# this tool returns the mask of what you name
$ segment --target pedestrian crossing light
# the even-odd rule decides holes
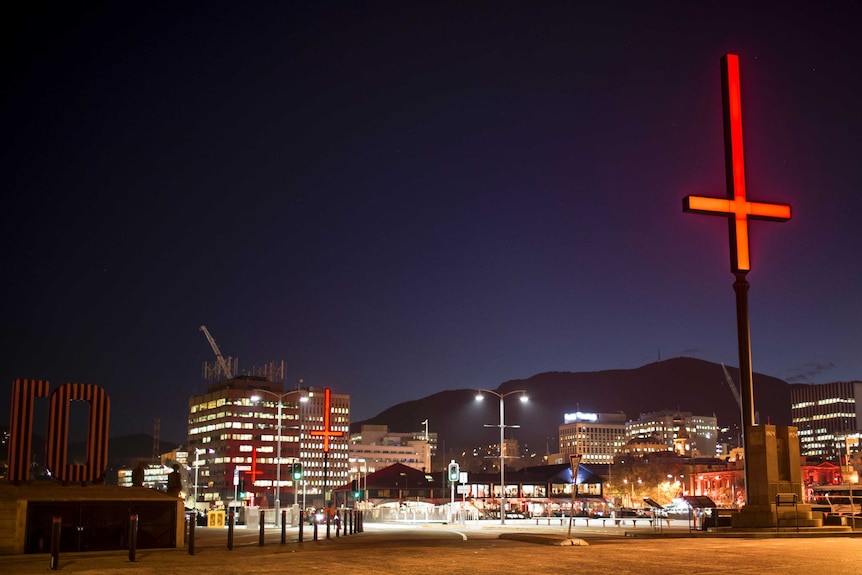
[[[302,479],[302,464],[297,462],[291,465],[291,474],[294,481],[298,481]]]
[[[459,481],[460,473],[460,468],[458,463],[452,460],[448,467],[448,478],[451,483],[455,483]]]

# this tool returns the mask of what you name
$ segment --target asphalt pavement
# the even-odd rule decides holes
[[[789,530],[777,535],[771,530],[745,534],[713,534],[689,531],[685,525],[673,525],[660,532],[648,526],[575,525],[571,536],[584,544],[564,547],[554,543],[568,539],[568,525],[536,525],[533,520],[502,525],[486,522],[471,522],[461,525],[425,524],[365,524],[365,532],[325,539],[325,530],[319,531],[319,541],[310,540],[311,530],[305,529],[306,542],[296,543],[297,529],[287,529],[287,543],[280,544],[280,529],[267,528],[264,547],[259,546],[258,530],[237,529],[234,550],[226,549],[226,529],[197,528],[195,555],[190,555],[187,548],[138,550],[132,563],[128,551],[61,554],[56,572],[95,575],[131,574],[142,575],[164,575],[171,572],[186,575],[271,575],[291,572],[347,574],[459,574],[482,575],[579,572],[649,575],[688,574],[771,574],[856,573],[862,571],[862,534],[821,532],[798,534]],[[0,556],[0,575],[50,574],[50,554]]]

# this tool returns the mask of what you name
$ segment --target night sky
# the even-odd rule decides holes
[[[184,442],[188,397],[205,389],[200,365],[215,358],[198,326],[206,324],[225,355],[238,357],[241,370],[284,359],[288,387],[304,384],[350,394],[354,420],[370,417],[392,405],[447,389],[487,387],[542,372],[633,368],[656,360],[683,355],[738,366],[735,313],[726,219],[682,213],[684,195],[725,196],[719,60],[727,51],[740,55],[748,199],[792,204],[794,218],[787,223],[753,222],[750,303],[754,370],[793,382],[821,383],[862,378],[862,230],[862,48],[858,2],[743,3],[725,2],[417,2],[89,3],[26,3],[2,16],[2,333],[0,422],[7,422],[13,378],[95,383],[107,389],[113,403],[112,434],[152,432],[153,418],[161,418],[162,438]]]

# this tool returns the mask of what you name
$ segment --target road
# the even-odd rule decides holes
[[[366,524],[366,532],[328,539],[296,543],[296,529],[288,530],[288,544],[280,544],[280,530],[268,529],[264,547],[258,546],[258,532],[237,528],[234,551],[226,550],[226,530],[198,528],[194,556],[185,549],[138,550],[136,563],[128,562],[128,552],[72,553],[61,555],[59,572],[92,575],[136,574],[141,575],[162,575],[174,572],[186,575],[273,575],[287,572],[378,575],[409,574],[435,575],[452,574],[484,575],[581,572],[647,575],[690,574],[778,574],[853,573],[862,570],[862,537],[837,536],[817,537],[784,536],[734,537],[691,536],[684,530],[667,530],[659,537],[650,530],[609,530],[578,528],[572,534],[588,544],[581,546],[555,546],[500,538],[501,533],[540,535],[558,540],[565,538],[566,529],[520,525],[507,526],[477,525],[455,526],[440,525]],[[28,575],[49,573],[49,555],[0,556],[0,573],[7,575]]]

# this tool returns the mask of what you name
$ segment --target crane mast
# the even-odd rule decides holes
[[[726,380],[731,391],[741,411],[742,409],[742,398],[738,389],[735,383],[723,363],[721,364],[724,372]]]
[[[219,367],[220,366],[228,380],[232,379],[233,376],[228,365],[220,351],[214,339],[204,325],[202,325],[199,330],[203,332],[216,356]]]

